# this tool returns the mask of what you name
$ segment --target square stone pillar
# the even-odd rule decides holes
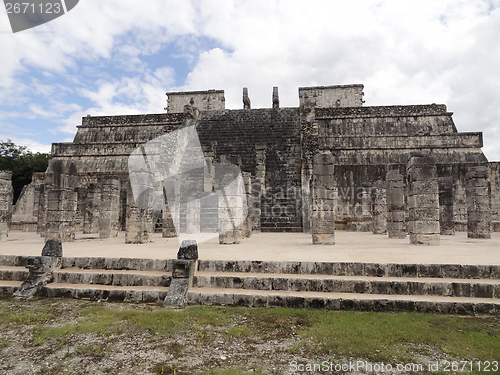
[[[470,168],[466,176],[467,222],[467,238],[491,239],[491,188],[488,176],[488,166],[477,166]]]
[[[167,238],[173,238],[177,236],[176,230],[170,210],[168,204],[165,204],[165,207],[163,208],[162,215],[163,222],[162,231],[162,237]]]
[[[153,194],[153,189],[146,190],[142,193],[137,202],[135,200],[131,188],[128,188],[127,203],[126,233],[125,240],[125,244],[142,244],[151,242],[153,230],[153,212],[152,208]]]
[[[312,195],[311,228],[313,244],[320,244],[331,245],[335,244],[335,239],[334,196],[335,192],[334,187],[334,159],[331,152],[320,152],[314,156],[313,160]]]
[[[399,170],[389,170],[386,175],[387,190],[386,191],[387,217],[387,233],[389,238],[403,239],[406,238],[405,211],[405,199],[403,177],[399,172]]]
[[[83,234],[94,234],[99,233],[100,207],[101,201],[101,192],[100,187],[96,184],[92,183],[88,185],[87,190],[86,201],[84,206],[83,221]]]
[[[245,219],[241,225],[241,233],[243,238],[248,238],[252,235],[253,221],[253,215],[252,217],[253,202],[251,188],[252,190],[252,181],[251,174],[247,172],[242,172],[243,181],[245,188],[247,207],[247,211],[248,213]]]
[[[46,240],[59,240],[62,242],[70,242],[75,240],[75,223],[77,208],[78,193],[75,189],[77,184],[77,172],[76,167],[73,163],[60,160],[55,160],[50,163],[48,168],[53,174],[51,184],[46,185],[47,190],[47,201],[45,231],[44,235]]]
[[[13,197],[12,176],[12,171],[0,171],[0,242],[5,241],[8,236],[8,233],[12,216]]]
[[[262,199],[264,194],[265,194],[266,188],[265,182],[266,178],[266,146],[262,144],[255,145],[256,168],[255,171],[255,177],[252,182],[252,188],[253,208],[252,212],[253,220],[253,226],[252,230],[259,232],[261,231],[262,203]]]
[[[115,176],[108,176],[101,179],[101,196],[100,209],[99,232],[99,238],[104,239],[118,236],[120,207],[120,192],[121,186],[120,179]]]
[[[444,177],[438,177],[439,193],[440,219],[440,235],[455,235],[455,230],[454,211],[453,207],[454,202],[453,197],[453,177],[449,176]]]
[[[47,198],[48,184],[42,183],[39,187],[39,195],[38,210],[37,233],[39,233],[41,237],[44,237],[46,221],[47,213]]]
[[[387,234],[387,200],[386,196],[387,192],[386,189],[385,184],[381,179],[373,184],[371,193],[372,201],[372,211],[373,233],[376,234]]]
[[[240,222],[243,215],[243,201],[241,197],[235,196],[221,195],[219,198],[219,244],[238,244],[242,241],[241,225],[234,225],[235,222]]]
[[[409,229],[410,239],[410,244],[423,245],[440,245],[439,204],[439,195],[436,166],[434,159],[428,156],[414,156],[409,159],[407,166],[408,184]]]

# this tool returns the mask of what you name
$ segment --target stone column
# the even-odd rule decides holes
[[[252,211],[253,203],[251,190],[252,188],[252,181],[251,174],[247,172],[242,172],[243,181],[245,188],[247,207],[247,211],[248,213],[245,219],[241,225],[241,233],[243,238],[249,238],[252,233],[253,222],[252,217]]]
[[[137,202],[135,200],[131,188],[128,188],[127,203],[127,209],[126,232],[125,240],[126,244],[142,244],[151,242],[153,230],[153,211],[152,209],[153,189],[146,190],[142,193]]]
[[[75,240],[75,223],[77,208],[77,202],[78,196],[75,190],[77,183],[77,173],[76,166],[72,163],[59,160],[55,160],[49,165],[49,169],[53,172],[52,184],[47,185],[47,202],[45,232],[45,240],[59,240],[62,242],[70,242]]]
[[[382,180],[378,180],[380,181],[375,182],[372,188],[371,194],[372,198],[372,208],[373,234],[387,234],[387,207],[386,190],[385,185]]]
[[[334,213],[334,160],[331,152],[322,152],[315,155],[313,159],[313,185],[311,219],[311,227],[313,244],[320,244],[331,245],[335,244],[334,231],[335,226]]]
[[[410,243],[418,245],[440,245],[439,209],[439,194],[437,178],[437,172],[434,158],[427,156],[414,156],[409,159],[407,166],[408,184],[409,229]]]
[[[491,239],[491,203],[490,199],[491,189],[490,182],[488,176],[488,167],[484,166],[478,166],[470,168],[466,176],[467,184],[466,190],[467,194],[467,233],[468,238]]]
[[[241,225],[235,225],[233,224],[240,221],[243,210],[243,203],[240,196],[235,196],[221,195],[219,198],[219,244],[238,244],[242,241]]]
[[[8,236],[8,233],[12,216],[13,197],[12,176],[12,171],[0,171],[0,242],[5,241]]]
[[[101,196],[100,209],[99,232],[99,238],[104,239],[118,236],[120,207],[120,178],[113,176],[108,176],[101,179]]]
[[[439,193],[440,219],[440,235],[454,235],[455,233],[454,217],[453,196],[453,177],[449,176],[444,177],[438,177]]]
[[[273,109],[278,109],[280,108],[279,101],[278,87],[273,87],[272,104]]]
[[[176,230],[170,210],[168,204],[166,204],[162,212],[163,221],[162,232],[162,237],[167,238],[173,238],[177,236]]]
[[[99,232],[100,209],[101,199],[101,192],[99,186],[96,184],[92,183],[87,186],[87,192],[86,201],[84,206],[83,225],[83,234],[95,234]]]
[[[44,183],[40,185],[39,190],[38,216],[37,227],[37,233],[39,233],[41,237],[44,237],[46,221],[47,211],[47,193],[48,185]]]
[[[266,174],[266,146],[261,144],[255,146],[256,158],[256,163],[255,178],[252,184],[253,210],[253,226],[252,230],[260,232],[261,230],[262,205],[262,201],[263,195],[266,190],[265,182]]]
[[[386,193],[387,213],[387,233],[389,238],[394,238],[401,239],[406,238],[405,211],[405,201],[403,177],[398,170],[389,170],[386,175],[387,189]]]
[[[244,87],[243,90],[243,101],[244,109],[251,109],[251,102],[248,93],[248,88]]]

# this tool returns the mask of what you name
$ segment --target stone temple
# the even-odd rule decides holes
[[[73,142],[52,144],[52,159],[46,173],[35,174],[32,183],[25,188],[11,215],[0,215],[13,229],[38,232],[47,239],[74,240],[75,232],[96,233],[101,238],[116,237],[119,231],[126,231],[126,243],[144,243],[151,240],[151,233],[162,231],[165,237],[176,236],[169,211],[157,212],[138,207],[132,196],[127,163],[131,153],[145,143],[189,124],[196,126],[204,156],[208,163],[231,163],[241,168],[247,199],[248,217],[234,232],[220,237],[221,243],[237,243],[254,232],[310,232],[314,244],[335,244],[335,230],[366,231],[398,238],[409,236],[410,242],[417,244],[439,244],[440,235],[450,235],[457,231],[467,231],[470,238],[489,238],[491,231],[500,231],[500,162],[489,162],[481,150],[484,141],[480,132],[459,133],[445,105],[363,106],[363,85],[299,87],[299,107],[280,108],[278,88],[273,89],[269,108],[252,108],[247,88],[243,89],[243,109],[225,109],[224,90],[168,92],[166,113],[116,116],[88,116],[83,118]],[[199,231],[216,231],[221,218],[218,209],[200,207],[201,220],[195,220]],[[0,209],[7,208],[11,199],[7,174],[2,174],[0,190]],[[0,229],[5,233],[8,226],[0,224]]]

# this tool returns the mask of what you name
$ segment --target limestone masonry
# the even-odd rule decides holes
[[[242,110],[225,110],[224,90],[167,93],[166,113],[156,114],[84,117],[73,142],[52,144],[53,158],[46,173],[34,175],[32,184],[26,187],[13,211],[11,229],[36,230],[48,239],[72,241],[75,232],[98,233],[101,238],[116,236],[119,230],[127,230],[127,243],[142,243],[150,241],[152,231],[162,232],[165,237],[175,236],[171,213],[144,210],[134,202],[128,174],[128,157],[134,150],[150,140],[189,125],[195,125],[206,161],[212,163],[233,163],[241,169],[247,198],[249,216],[237,229],[220,237],[221,243],[237,243],[250,236],[252,231],[273,232],[311,232],[314,244],[334,244],[334,230],[367,231],[399,239],[409,233],[411,243],[439,245],[439,235],[451,235],[458,231],[467,231],[471,238],[489,238],[490,231],[500,231],[500,162],[490,163],[481,151],[483,141],[481,132],[460,133],[445,105],[363,106],[363,85],[299,87],[299,107],[289,108],[280,107],[278,87],[269,92],[270,108],[252,108],[249,91],[244,87]],[[201,218],[188,218],[201,231],[216,231],[224,219],[222,210],[200,207]],[[7,213],[9,188],[7,174],[0,174],[0,239],[6,235]]]

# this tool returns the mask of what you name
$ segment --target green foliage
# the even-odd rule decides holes
[[[8,170],[13,172],[12,180],[14,191],[14,204],[17,200],[22,191],[23,187],[32,182],[32,176],[34,172],[45,172],[52,155],[45,153],[33,153],[27,149],[27,147],[14,144],[9,138],[7,141],[0,141],[0,170]]]

